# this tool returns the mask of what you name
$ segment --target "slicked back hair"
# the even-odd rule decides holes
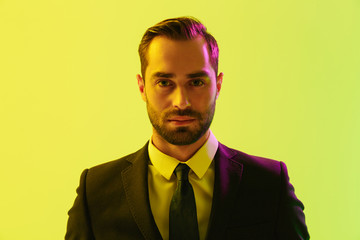
[[[143,79],[145,80],[145,72],[148,65],[147,53],[150,44],[153,39],[158,36],[164,36],[172,40],[192,40],[200,36],[204,38],[207,43],[208,50],[210,58],[210,63],[214,70],[217,77],[218,67],[218,63],[219,49],[216,41],[214,37],[209,33],[208,33],[206,28],[200,21],[193,17],[180,17],[178,18],[173,18],[164,20],[151,27],[147,29],[143,36],[139,46],[138,51],[140,57],[141,67],[141,71]]]

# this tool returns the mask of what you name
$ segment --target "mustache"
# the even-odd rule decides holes
[[[169,118],[173,116],[185,116],[197,118],[201,118],[201,114],[198,112],[191,110],[193,109],[188,108],[186,109],[177,109],[171,110],[165,113],[164,116],[165,118]]]

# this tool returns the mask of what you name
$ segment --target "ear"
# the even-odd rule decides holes
[[[145,86],[144,81],[140,74],[137,74],[136,76],[138,84],[139,89],[141,94],[142,99],[146,102],[146,97]]]
[[[216,85],[217,91],[216,95],[216,99],[218,98],[221,88],[223,79],[223,75],[225,75],[221,72],[217,77]]]

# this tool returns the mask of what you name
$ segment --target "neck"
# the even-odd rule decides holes
[[[205,143],[208,138],[210,133],[210,129],[206,130],[208,131],[194,143],[187,145],[174,145],[168,142],[164,139],[157,133],[155,129],[153,129],[152,144],[153,142],[154,146],[162,152],[169,156],[173,157],[182,162],[184,162],[191,158],[197,151]]]

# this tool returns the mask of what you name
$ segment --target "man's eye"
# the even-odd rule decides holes
[[[158,85],[162,87],[166,87],[171,85],[170,81],[166,80],[160,80],[159,82],[158,80]]]
[[[200,86],[204,85],[204,81],[203,81],[200,79],[195,79],[191,81],[191,85],[194,86]]]

